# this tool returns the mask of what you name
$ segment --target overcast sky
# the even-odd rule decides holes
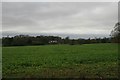
[[[2,19],[3,27],[2,32],[3,30],[3,36],[10,35],[24,34],[35,35],[57,35],[62,37],[69,36],[72,38],[78,38],[101,37],[107,37],[110,35],[110,31],[112,30],[114,26],[117,21],[118,17],[118,7],[117,2],[9,2],[7,3],[3,2],[2,5]]]

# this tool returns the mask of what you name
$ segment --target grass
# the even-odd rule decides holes
[[[84,78],[82,77],[89,78],[117,78],[118,73],[118,68],[117,61],[118,53],[117,51],[118,49],[116,44],[107,43],[105,44],[92,44],[74,45],[53,45],[35,46],[29,46],[11,47],[4,47],[2,48],[3,52],[2,54],[3,62],[3,77],[6,78],[49,78],[53,77],[60,78]]]
[[[0,80],[2,77],[2,48],[0,44]]]

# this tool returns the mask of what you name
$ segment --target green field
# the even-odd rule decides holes
[[[49,78],[53,77],[60,78],[84,78],[82,77],[89,78],[116,78],[118,74],[118,67],[117,62],[118,52],[117,44],[107,43],[103,44],[92,44],[74,45],[53,45],[35,46],[28,46],[10,47],[4,47],[2,48],[3,50],[2,56],[3,60],[3,77],[6,78]]]

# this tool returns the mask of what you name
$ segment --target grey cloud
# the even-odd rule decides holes
[[[102,35],[108,36],[115,23],[117,22],[117,3],[113,2],[76,2],[78,3],[74,2],[12,2],[3,2],[2,10],[3,16],[2,14],[3,27],[3,31],[18,32],[38,33],[45,32],[49,34],[49,33],[53,33],[60,34],[58,33],[64,34],[68,33],[73,34],[90,34],[88,33],[98,34],[99,37],[101,32],[102,32],[101,36]]]

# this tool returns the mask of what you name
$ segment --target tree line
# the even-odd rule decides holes
[[[63,38],[62,38],[58,36],[46,36],[40,35],[42,36],[38,36],[34,37],[36,36],[22,35],[16,35],[18,36],[11,37],[7,36],[9,37],[3,37],[2,40],[2,45],[5,46],[20,46],[35,45],[42,45],[57,44],[66,44],[73,45],[80,44],[84,44],[99,43],[110,43],[111,41],[111,39],[109,38],[103,37],[105,38],[101,38],[89,39],[91,38],[87,39],[70,39],[69,37]]]
[[[8,37],[3,37],[2,40],[2,46],[20,46],[35,45],[42,45],[57,44],[67,44],[72,45],[81,44],[85,44],[100,43],[120,43],[120,22],[116,23],[112,31],[111,32],[110,36],[112,37],[106,38],[107,37],[102,38],[98,38],[90,39],[91,38],[87,39],[80,39],[82,38],[78,39],[70,39],[69,37],[63,38],[62,38],[58,36],[46,36],[40,35],[42,36],[38,36],[34,37],[36,36],[23,35],[19,35],[12,37],[6,36]]]

